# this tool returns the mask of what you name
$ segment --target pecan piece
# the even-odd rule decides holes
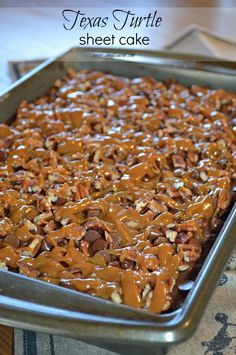
[[[200,177],[203,182],[207,182],[208,181],[208,177],[205,171],[201,171],[200,173]]]
[[[146,284],[143,290],[142,295],[142,300],[144,301],[146,298],[148,294],[151,290],[151,286],[148,282],[148,284]]]
[[[217,205],[218,203],[218,208],[220,208],[222,210],[227,209],[229,206],[231,202],[231,192],[225,189],[220,189],[218,196],[218,200]]]
[[[84,224],[84,227],[86,230],[91,229],[99,230],[106,231],[104,230],[108,231],[107,226],[102,220],[96,219],[98,220],[94,220],[88,221]]]
[[[21,250],[22,254],[22,255],[26,256],[35,257],[38,252],[40,249],[42,238],[42,237],[38,235],[39,236],[35,236],[35,237],[29,245],[30,246],[24,247],[20,247],[19,249]]]
[[[39,215],[34,218],[34,223],[38,225],[44,225],[48,223],[53,217],[53,216],[52,212],[45,212]]]
[[[10,219],[6,217],[0,220],[0,235],[2,236],[6,236],[8,234],[13,232],[14,230],[14,226]]]
[[[193,244],[178,244],[177,249],[178,252],[181,251],[183,252],[184,260],[184,261],[188,263],[189,262],[194,262],[198,260],[200,258],[201,254],[201,246]]]
[[[175,168],[180,168],[184,169],[186,168],[186,164],[182,156],[177,154],[173,154],[172,157],[172,161]]]
[[[162,311],[165,311],[169,309],[171,305],[172,301],[172,299],[170,295],[166,295],[166,301],[162,309]]]
[[[190,241],[193,237],[193,233],[191,232],[180,232],[176,241],[179,244],[185,244]]]
[[[153,199],[148,205],[152,212],[153,211],[155,213],[162,213],[167,211],[167,207],[163,204]]]
[[[90,256],[89,249],[89,242],[87,241],[81,241],[80,244],[80,249],[84,255],[88,257]]]
[[[166,230],[166,235],[167,239],[174,243],[175,241],[177,236],[177,232],[173,230],[169,229]]]
[[[166,191],[168,195],[172,198],[175,198],[180,196],[180,194],[178,190],[176,188],[172,187],[168,187]]]
[[[111,300],[116,303],[119,304],[123,303],[122,302],[122,300],[119,294],[120,293],[114,292],[111,294]]]
[[[193,163],[197,163],[199,156],[198,158],[198,154],[192,151],[188,151],[187,154],[188,159]]]

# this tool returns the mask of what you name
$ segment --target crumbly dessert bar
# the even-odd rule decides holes
[[[23,102],[18,109],[15,121],[10,125],[0,124],[0,266],[11,271],[124,304],[158,313],[168,310],[172,304],[172,293],[180,274],[200,259],[204,246],[220,223],[222,214],[228,209],[232,198],[231,188],[234,175],[234,164],[235,144],[233,126],[236,119],[236,95],[220,90],[213,90],[193,85],[189,88],[173,80],[159,82],[150,77],[130,79],[111,75],[96,71],[75,71],[70,69],[65,77],[57,81],[48,94],[33,102]]]

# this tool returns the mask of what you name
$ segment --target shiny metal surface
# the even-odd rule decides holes
[[[136,310],[104,300],[43,282],[6,271],[0,269],[0,323],[16,327],[21,327],[37,331],[65,335],[117,350],[117,346],[125,344],[126,350],[139,347],[141,349],[151,346],[160,351],[162,345],[183,341],[191,336],[199,323],[200,319],[218,281],[235,243],[236,227],[235,223],[236,215],[236,203],[232,208],[222,228],[196,279],[194,286],[189,293],[181,307],[176,311],[160,315],[155,315],[142,311]],[[221,67],[221,73],[215,74],[210,71],[212,65],[204,63],[202,69],[199,61],[196,66],[190,61],[188,66],[180,61],[178,66],[178,58],[168,58],[167,53],[155,53],[151,60],[143,55],[139,55],[139,63],[134,63],[130,60],[120,59],[109,59],[109,61],[92,57],[84,57],[83,51],[75,48],[61,56],[48,61],[14,84],[0,97],[0,121],[8,121],[13,119],[17,107],[23,99],[32,100],[46,92],[52,85],[54,81],[65,74],[66,68],[73,67],[78,70],[85,68],[94,68],[120,75],[134,77],[134,76],[151,75],[160,80],[172,77],[187,85],[192,83],[204,85],[215,88],[219,87],[236,92],[236,77],[232,75],[222,74],[225,68],[224,64],[217,63],[217,67]],[[234,70],[234,64],[230,63],[231,69]]]

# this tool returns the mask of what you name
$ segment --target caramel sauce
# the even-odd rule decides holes
[[[20,257],[20,256],[14,248],[10,246],[6,246],[0,249],[0,261],[5,262],[7,266],[9,266],[12,268],[17,269],[18,265],[17,263]]]
[[[126,270],[123,274],[121,278],[121,283],[123,291],[124,303],[129,306],[135,307],[136,308],[140,308],[141,306],[141,300],[140,289],[139,289],[137,284],[135,281],[135,274],[130,270]]]

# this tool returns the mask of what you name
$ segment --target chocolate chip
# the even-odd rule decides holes
[[[101,238],[101,236],[97,231],[93,230],[88,230],[85,235],[84,238],[84,240],[88,241],[90,243],[94,242],[96,240]]]
[[[56,206],[60,206],[64,205],[67,201],[67,199],[60,197],[58,197],[55,203]]]
[[[5,149],[0,149],[0,162],[5,162],[7,158],[7,153]]]
[[[133,269],[135,266],[135,261],[130,260],[126,260],[120,263],[120,267],[123,269]]]
[[[6,242],[10,244],[15,248],[18,248],[20,244],[19,240],[18,239],[15,235],[11,233],[12,234],[8,234],[4,239],[4,242]]]
[[[95,240],[91,247],[92,248],[89,248],[90,255],[94,255],[97,251],[104,250],[106,248],[107,244],[105,240],[101,239],[96,239],[98,240]]]

